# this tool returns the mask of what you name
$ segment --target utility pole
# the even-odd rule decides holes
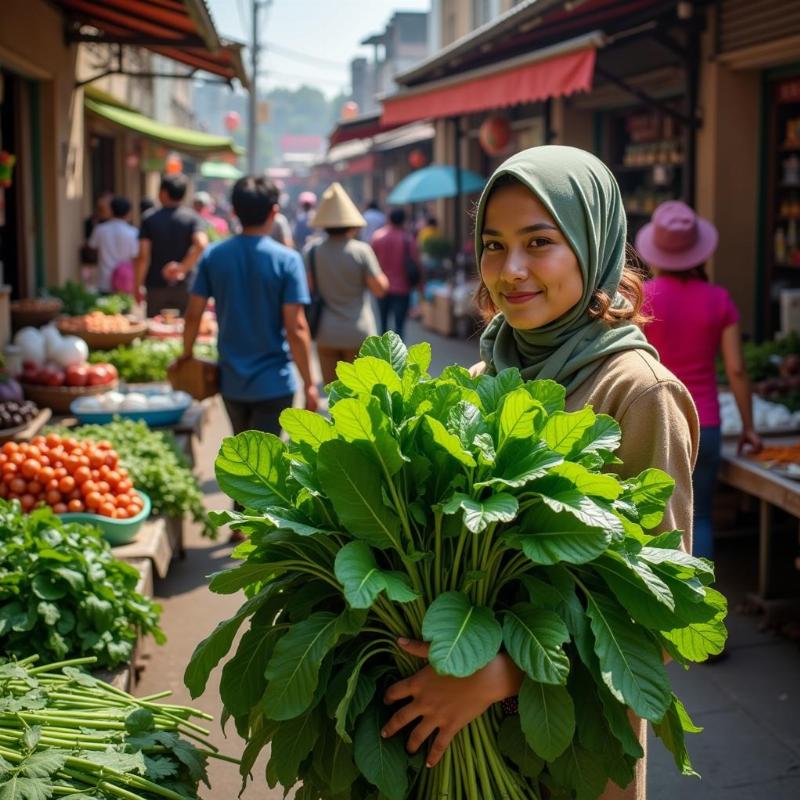
[[[251,83],[249,97],[247,157],[248,163],[248,174],[254,175],[256,171],[257,123],[258,79],[259,71],[258,64],[261,47],[259,33],[259,13],[262,8],[266,8],[272,0],[251,0],[252,17],[251,22],[251,41],[250,45],[251,63]]]

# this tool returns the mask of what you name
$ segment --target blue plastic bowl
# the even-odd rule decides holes
[[[71,403],[70,411],[77,419],[80,424],[108,424],[115,418],[127,419],[135,421],[143,421],[150,427],[168,426],[177,424],[191,405],[192,401],[190,397],[185,403],[166,409],[142,411],[117,411],[111,412],[101,411],[93,412],[80,410],[80,401],[76,400]]]
[[[88,512],[70,512],[58,515],[64,523],[79,523],[92,525],[100,530],[107,541],[113,546],[127,544],[133,540],[143,524],[150,515],[152,506],[149,496],[144,492],[136,490],[143,502],[143,509],[135,518],[121,519],[115,519]]]

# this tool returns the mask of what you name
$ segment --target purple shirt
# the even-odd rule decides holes
[[[389,283],[389,294],[398,295],[405,295],[411,293],[411,288],[406,274],[405,261],[408,255],[419,265],[419,258],[417,244],[413,237],[402,229],[392,225],[386,225],[376,231],[371,240],[371,244],[382,270],[387,276]]]
[[[654,319],[643,328],[647,338],[659,353],[662,363],[682,381],[689,391],[696,405],[701,426],[718,426],[720,422],[715,363],[723,330],[739,321],[739,313],[726,289],[699,279],[682,280],[673,276],[659,276],[645,284],[644,312]]]

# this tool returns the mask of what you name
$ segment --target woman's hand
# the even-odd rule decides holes
[[[485,667],[466,679],[439,675],[428,665],[411,677],[394,684],[386,691],[384,698],[385,703],[394,703],[407,698],[412,699],[391,717],[381,732],[384,738],[390,737],[417,719],[407,743],[408,752],[415,753],[434,732],[438,731],[425,764],[431,768],[440,760],[453,737],[463,728],[487,710],[492,704],[517,694],[522,681],[522,674],[507,655],[501,653]],[[397,642],[403,650],[419,658],[427,658],[429,647],[427,643],[402,639]]]
[[[763,442],[761,438],[754,429],[750,428],[744,430],[740,436],[737,451],[739,455],[743,454],[746,450],[750,453],[759,453],[763,448]]]
[[[485,372],[486,368],[486,362],[481,361],[472,365],[468,370],[471,378],[477,378]]]

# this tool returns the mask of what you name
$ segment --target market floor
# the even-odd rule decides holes
[[[756,619],[731,611],[729,658],[714,665],[703,665],[686,672],[673,664],[669,668],[677,692],[698,724],[705,727],[705,733],[689,738],[688,745],[701,780],[681,777],[659,740],[650,742],[649,800],[669,800],[679,794],[683,800],[796,800],[800,795],[800,653],[798,646],[771,633],[759,632]],[[205,695],[192,702],[182,682],[183,671],[196,645],[221,620],[235,613],[242,596],[221,596],[208,593],[206,577],[229,564],[230,547],[223,542],[206,541],[190,529],[185,560],[174,562],[167,578],[156,583],[156,595],[163,608],[162,625],[170,641],[161,649],[150,645],[136,693],[145,695],[171,688],[176,703],[190,703],[216,716],[210,726],[214,743],[225,753],[240,756],[243,744],[229,725],[227,739],[220,730],[219,671],[213,673]],[[733,610],[755,580],[756,540],[754,536],[723,541],[719,549],[718,574],[721,588],[728,596]],[[198,449],[198,472],[209,509],[228,507],[227,499],[218,490],[214,481],[213,462],[221,440],[230,430],[222,407],[217,403]],[[477,360],[477,338],[465,341],[444,338],[423,330],[412,321],[407,334],[409,344],[424,339],[433,343],[433,373],[454,362],[467,366]],[[239,792],[240,782],[236,766],[213,760],[209,769],[212,789],[203,791],[205,800],[233,800]],[[265,755],[254,767],[254,780],[243,794],[244,800],[277,800],[283,796],[282,790],[269,791],[264,784]]]

